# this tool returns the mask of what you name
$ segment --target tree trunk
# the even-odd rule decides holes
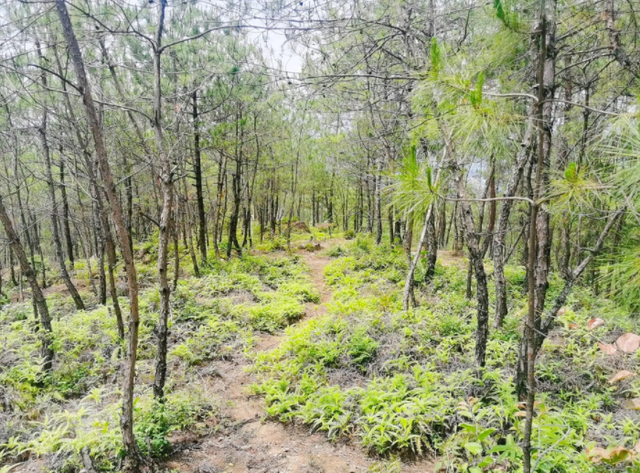
[[[66,254],[70,264],[70,268],[74,269],[74,255],[72,238],[69,220],[69,206],[66,189],[64,166],[64,160],[60,159],[60,187],[62,202],[62,208],[63,212],[62,217],[62,223],[64,232],[66,247]]]
[[[137,355],[139,322],[138,291],[137,275],[131,247],[130,237],[125,223],[121,205],[117,197],[116,186],[112,175],[104,140],[93,97],[91,87],[86,74],[82,56],[67,9],[65,0],[56,0],[56,6],[65,38],[69,48],[69,53],[75,69],[77,84],[82,95],[83,103],[88,125],[93,137],[95,150],[109,203],[116,227],[124,262],[129,290],[130,310],[128,350],[128,358],[125,370],[123,388],[123,414],[121,420],[124,451],[128,458],[125,470],[134,471],[140,467],[141,461],[133,430],[133,391],[135,379],[135,367]]]
[[[47,180],[47,184],[52,206],[51,218],[52,234],[56,259],[59,266],[60,275],[64,282],[75,305],[78,310],[85,310],[85,305],[70,277],[65,264],[62,243],[60,237],[58,223],[58,212],[57,197],[55,191],[55,185],[53,180],[52,165],[49,146],[47,140],[46,134],[47,130],[47,114],[46,109],[44,110],[42,124],[38,131],[39,131],[43,154],[45,159],[45,169]],[[44,85],[46,88],[46,81]]]
[[[382,208],[381,185],[381,180],[380,169],[376,167],[375,170],[374,203],[375,207],[374,212],[375,216],[376,234],[376,244],[379,245],[382,241],[383,228],[382,221]]]
[[[411,261],[405,283],[403,294],[403,310],[408,310],[412,302],[414,302],[414,296],[413,292],[414,288],[414,274],[420,259],[420,253],[426,241],[429,231],[429,222],[433,220],[433,215],[435,211],[435,202],[432,202],[428,208],[420,236],[416,253]],[[435,179],[436,184],[439,180],[440,176],[440,169],[439,169]]]
[[[29,261],[13,225],[6,210],[1,195],[0,197],[0,222],[3,226],[11,247],[18,259],[22,274],[26,276],[32,290],[33,301],[39,315],[39,325],[42,330],[38,330],[39,337],[42,343],[41,352],[43,359],[43,369],[45,373],[49,373],[52,368],[54,354],[52,344],[52,329],[51,320],[46,300],[38,283],[36,273]]]
[[[496,305],[494,323],[494,327],[498,328],[502,326],[503,321],[508,312],[507,301],[507,287],[504,269],[505,261],[505,242],[507,234],[509,219],[514,200],[510,199],[506,199],[501,202],[500,212],[496,230],[493,236],[493,250],[494,274],[496,297]],[[533,132],[535,124],[534,120],[535,106],[533,106],[528,120],[519,152],[516,161],[515,167],[510,177],[506,188],[503,197],[511,197],[515,196],[524,169],[531,157],[531,153],[533,146]]]
[[[169,285],[168,262],[169,244],[173,227],[174,173],[174,167],[170,160],[167,152],[162,123],[161,55],[162,51],[161,46],[167,0],[158,0],[158,22],[156,29],[154,52],[154,90],[153,119],[152,123],[157,149],[160,156],[161,172],[159,179],[162,196],[162,204],[159,225],[159,235],[158,258],[157,266],[161,300],[160,299],[159,319],[156,327],[157,349],[155,364],[155,376],[153,390],[156,399],[163,399],[166,380],[167,366],[167,355],[168,321],[171,308],[170,303],[171,290]],[[176,257],[179,258],[178,249],[176,244]]]
[[[475,362],[478,367],[485,367],[486,349],[489,331],[489,297],[486,274],[483,262],[482,254],[471,207],[467,197],[462,169],[457,162],[454,149],[447,132],[443,128],[443,134],[445,138],[447,158],[456,186],[458,199],[461,212],[461,224],[465,230],[466,241],[469,252],[470,264],[475,274],[476,281],[477,311],[476,345],[475,350]]]
[[[428,209],[420,236],[416,253],[411,261],[405,282],[403,293],[403,310],[408,310],[414,301],[414,274],[420,259],[420,252],[426,240],[428,229],[428,223],[431,218],[431,214],[433,211],[433,203]]]
[[[427,264],[425,274],[425,284],[430,284],[435,276],[435,271],[437,260],[437,253],[438,245],[435,226],[435,209],[434,207],[431,217],[428,221],[427,238]]]
[[[536,331],[539,327],[540,319],[544,306],[548,284],[547,280],[549,269],[550,243],[549,213],[537,203],[538,199],[546,192],[550,154],[553,104],[546,99],[552,98],[555,78],[555,0],[551,0],[547,3],[543,0],[540,6],[540,14],[538,42],[538,71],[537,78],[538,90],[537,111],[538,141],[536,175],[533,188],[533,203],[531,207],[528,263],[527,267],[528,277],[528,310],[522,339],[526,345],[520,354],[516,379],[516,387],[522,389],[524,375],[526,371],[526,413],[522,447],[523,451],[523,473],[531,473],[531,433],[532,435],[536,384],[535,375],[535,367],[536,351],[535,347]]]
[[[65,103],[71,122],[74,126],[78,142],[82,148],[82,153],[90,183],[92,195],[92,207],[94,228],[100,233],[100,238],[104,243],[104,249],[106,250],[110,292],[116,320],[119,337],[124,340],[124,323],[117,295],[117,290],[114,273],[117,260],[116,256],[115,245],[111,231],[108,217],[103,200],[102,191],[97,181],[100,170],[99,155],[95,155],[93,161],[88,148],[88,144],[81,134],[80,129],[73,110],[69,95],[64,93]],[[90,282],[94,293],[98,294],[93,279],[90,258],[91,252],[82,245],[90,275]],[[101,287],[98,297],[102,297],[102,292],[104,269],[103,259],[100,255],[101,264],[99,271]],[[53,50],[60,77],[63,73],[63,68],[55,46]],[[76,185],[77,200],[81,203],[80,192]],[[65,81],[61,81],[62,90],[66,91],[67,86]],[[127,226],[127,233],[130,237],[130,228]],[[130,239],[130,250],[132,253],[132,244]],[[127,179],[130,187],[130,175]],[[76,176],[78,174],[76,165]]]
[[[206,245],[207,241],[206,230],[206,222],[203,192],[203,186],[201,158],[200,139],[199,120],[197,102],[197,91],[192,92],[192,112],[194,140],[194,175],[198,216],[198,232],[197,245],[200,252],[201,261],[206,262],[207,258],[207,250]]]

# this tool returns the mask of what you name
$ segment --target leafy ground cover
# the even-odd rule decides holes
[[[317,300],[319,296],[311,284],[304,264],[298,256],[274,255],[250,255],[201,268],[202,278],[188,277],[189,265],[184,264],[185,277],[180,279],[174,293],[169,358],[170,379],[165,404],[154,403],[151,389],[155,343],[154,331],[160,297],[152,279],[144,276],[154,272],[153,244],[137,248],[141,278],[147,285],[141,296],[140,344],[135,412],[136,433],[142,453],[158,458],[171,451],[171,438],[186,432],[199,436],[214,434],[218,428],[219,399],[211,394],[207,379],[213,375],[211,362],[227,358],[252,346],[256,331],[277,331],[304,315],[305,302]],[[86,311],[74,311],[68,296],[50,289],[48,299],[53,315],[53,337],[56,356],[54,368],[49,376],[43,377],[39,352],[40,343],[34,330],[33,313],[30,303],[10,303],[0,308],[0,472],[14,471],[16,464],[38,458],[45,470],[72,472],[82,469],[81,452],[87,447],[99,471],[119,471],[122,447],[119,425],[120,409],[119,381],[122,377],[124,342],[118,338],[115,320],[109,308],[92,303],[92,308]],[[85,300],[93,301],[88,289],[90,272],[83,263],[77,271],[78,280],[85,280]],[[126,302],[123,297],[120,302],[126,315]]]
[[[408,261],[402,249],[375,245],[370,238],[352,236],[329,249],[330,261],[324,268],[324,282],[332,294],[326,310],[300,321],[310,305],[320,303],[320,294],[299,254],[270,253],[267,246],[250,255],[201,267],[201,278],[191,277],[187,256],[174,294],[169,357],[170,380],[165,404],[154,403],[151,388],[159,296],[151,277],[154,261],[153,246],[136,248],[145,285],[141,300],[142,316],[136,407],[136,432],[141,451],[159,460],[176,451],[177,438],[214,439],[229,432],[223,412],[231,402],[219,388],[218,364],[228,360],[228,372],[242,370],[237,357],[252,359],[251,374],[234,388],[242,392],[244,381],[255,381],[250,390],[266,400],[266,416],[316,431],[334,441],[346,441],[370,453],[369,471],[391,472],[416,471],[410,464],[421,458],[434,458],[434,471],[481,473],[519,471],[522,453],[523,405],[516,399],[512,383],[526,302],[524,270],[509,266],[510,314],[501,330],[492,330],[486,370],[477,371],[474,366],[475,301],[465,298],[467,261],[459,255],[443,251],[433,284],[423,288],[418,270],[420,308],[402,312],[401,292]],[[42,377],[31,304],[14,302],[0,310],[0,403],[0,471],[13,471],[17,463],[37,460],[45,471],[81,471],[83,449],[88,448],[99,471],[118,471],[121,459],[119,386],[125,350],[109,308],[97,305],[90,294],[90,270],[84,263],[75,272],[93,308],[76,312],[65,292],[50,288],[47,295],[54,319],[55,365],[50,377]],[[536,408],[534,456],[538,472],[640,471],[636,455],[640,432],[640,404],[639,353],[636,346],[637,323],[622,306],[578,286],[544,347],[538,369],[539,402]],[[262,464],[280,465],[281,453],[275,453]],[[305,247],[309,238],[296,236],[291,247]],[[274,340],[271,350],[255,347],[259,340]],[[561,280],[551,279],[551,297],[561,289]],[[330,465],[314,460],[326,472]]]
[[[474,302],[465,299],[466,265],[459,257],[438,266],[434,283],[422,291],[420,308],[403,313],[400,300],[406,257],[400,249],[374,245],[370,239],[361,238],[331,250],[334,261],[325,269],[325,280],[335,291],[327,314],[289,328],[283,342],[272,351],[257,354],[253,368],[259,379],[252,391],[265,396],[268,414],[286,422],[302,423],[327,434],[330,439],[350,439],[381,456],[400,455],[403,459],[430,454],[437,458],[436,470],[471,473],[517,471],[522,465],[520,444],[524,421],[524,407],[514,395],[513,377],[526,301],[525,274],[521,268],[511,267],[507,271],[512,307],[503,328],[491,332],[486,369],[477,372],[473,365]],[[640,464],[636,459],[640,436],[640,378],[636,376],[640,357],[637,347],[623,345],[637,339],[624,333],[638,333],[638,325],[620,306],[586,288],[576,288],[543,350],[538,367],[539,398],[534,425],[534,463],[540,472],[640,471]],[[561,280],[551,279],[550,297],[561,289]]]

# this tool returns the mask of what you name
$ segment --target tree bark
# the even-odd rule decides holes
[[[2,196],[0,196],[0,222],[3,226],[11,247],[18,259],[22,274],[26,277],[31,287],[34,304],[39,315],[39,326],[41,329],[37,331],[42,344],[41,351],[43,359],[43,369],[45,373],[49,373],[52,368],[54,356],[52,344],[52,330],[51,319],[48,308],[47,303],[37,279],[37,274],[29,261],[15,229],[11,221],[4,205]]]
[[[170,303],[171,289],[169,284],[168,267],[169,244],[171,237],[173,214],[174,186],[174,169],[167,152],[162,123],[161,55],[162,51],[162,40],[167,0],[158,0],[158,22],[156,29],[153,64],[154,68],[154,88],[153,119],[152,124],[161,166],[161,173],[159,178],[162,195],[162,208],[159,223],[159,241],[157,266],[161,300],[160,299],[159,319],[156,327],[157,349],[155,364],[154,395],[157,399],[163,399],[167,370],[167,355],[168,321],[171,308]],[[178,257],[176,244],[176,256]]]
[[[207,258],[207,250],[206,245],[207,241],[206,230],[206,221],[203,192],[203,186],[200,139],[199,120],[197,101],[197,91],[192,92],[192,110],[193,128],[194,150],[194,177],[196,192],[196,197],[198,217],[198,234],[197,245],[200,252],[200,257],[202,262],[206,262]]]
[[[64,232],[67,258],[69,259],[70,267],[72,270],[74,267],[74,257],[73,244],[69,220],[69,206],[65,181],[64,160],[60,159],[59,169],[60,173],[60,187],[62,202],[62,223]]]
[[[496,297],[496,305],[494,323],[494,327],[500,328],[508,312],[507,301],[507,289],[504,269],[505,261],[505,243],[511,210],[515,201],[511,199],[504,199],[501,204],[496,230],[493,236],[493,250],[494,274]],[[520,149],[516,160],[515,167],[510,177],[506,188],[503,197],[511,197],[515,195],[525,167],[530,159],[533,146],[533,132],[535,124],[534,119],[535,107],[532,107],[527,123]]]
[[[467,200],[466,190],[462,177],[462,170],[456,161],[452,161],[451,167],[454,175],[461,212],[461,222],[465,229],[466,242],[469,251],[470,261],[470,265],[475,275],[477,285],[476,289],[477,307],[477,322],[476,335],[475,362],[478,367],[484,367],[486,358],[486,349],[489,331],[489,296],[487,284],[487,279],[482,257],[482,253],[473,217],[471,206]]]
[[[45,160],[45,168],[50,199],[53,207],[51,214],[51,223],[55,254],[59,267],[60,275],[64,282],[75,305],[78,310],[84,310],[85,306],[83,301],[71,279],[66,267],[64,257],[62,243],[60,238],[58,222],[58,207],[53,178],[51,157],[46,135],[47,119],[47,112],[45,111],[43,115],[43,120],[39,132],[43,153]]]
[[[544,101],[553,96],[553,87],[555,76],[555,0],[547,2],[543,0],[540,3],[540,12],[538,44],[538,67],[537,82],[538,86],[537,115],[538,141],[536,175],[533,187],[533,203],[531,207],[529,241],[529,251],[527,268],[528,278],[528,310],[522,340],[526,345],[520,354],[516,379],[516,388],[521,391],[523,384],[526,385],[526,413],[522,447],[523,451],[523,473],[531,473],[531,457],[532,451],[531,440],[536,390],[535,363],[537,352],[535,348],[536,331],[539,327],[540,317],[544,307],[548,282],[550,247],[549,215],[537,201],[545,193],[548,176],[551,142],[552,103]],[[526,384],[522,381],[526,371]]]
[[[123,414],[121,420],[121,426],[123,434],[123,444],[127,459],[126,470],[134,471],[139,468],[141,461],[133,430],[133,393],[135,378],[135,371],[138,343],[139,320],[138,289],[137,275],[131,247],[130,237],[125,223],[121,205],[117,197],[116,186],[112,175],[104,140],[94,101],[90,84],[87,78],[83,59],[66,6],[65,0],[56,0],[56,6],[62,27],[76,75],[77,84],[81,93],[85,112],[91,133],[93,137],[95,150],[101,174],[105,184],[105,190],[113,216],[123,257],[129,290],[130,310],[128,349],[128,357],[125,369],[123,388]]]
[[[437,255],[438,245],[435,224],[436,211],[434,207],[431,217],[428,222],[427,237],[427,262],[425,274],[425,284],[430,284],[434,279],[437,260]]]

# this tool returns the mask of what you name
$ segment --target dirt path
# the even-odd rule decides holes
[[[247,391],[255,378],[244,370],[250,363],[241,353],[233,359],[215,364],[217,377],[208,376],[210,393],[225,403],[220,406],[222,420],[219,425],[219,433],[199,441],[183,438],[182,449],[165,466],[180,472],[193,473],[344,473],[367,472],[374,461],[358,445],[329,442],[323,433],[311,434],[306,426],[285,425],[276,421],[262,419],[264,412],[264,400],[260,397],[250,396]],[[323,282],[324,268],[331,260],[323,254],[302,252],[303,259],[309,268],[312,281],[321,294],[320,304],[307,304],[306,316],[299,323],[303,323],[311,317],[326,313],[326,304],[331,298],[331,290]],[[259,351],[273,349],[281,342],[283,335],[265,335],[258,338],[254,350]],[[426,465],[402,468],[405,473],[425,473],[431,471]]]

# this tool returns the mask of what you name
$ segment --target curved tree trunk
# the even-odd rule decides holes
[[[115,181],[112,174],[104,139],[94,102],[91,87],[87,77],[82,56],[66,6],[65,0],[56,0],[56,7],[62,27],[76,75],[77,84],[82,94],[83,103],[88,124],[93,137],[96,155],[116,227],[127,276],[127,281],[129,290],[130,310],[128,349],[123,386],[123,412],[121,420],[124,450],[127,457],[125,468],[131,471],[139,470],[141,460],[133,430],[133,391],[135,380],[135,368],[137,355],[139,326],[138,281],[132,250],[130,238],[124,218],[123,211],[117,196]]]
[[[78,310],[84,310],[85,306],[83,301],[71,279],[65,264],[63,249],[59,231],[58,220],[58,212],[57,197],[55,191],[55,186],[53,180],[52,165],[50,153],[46,135],[47,119],[47,112],[45,111],[43,115],[43,121],[39,133],[43,152],[45,160],[45,169],[49,194],[53,208],[51,214],[51,218],[52,234],[56,259],[59,266],[60,275],[64,282]]]
[[[11,247],[18,259],[22,273],[27,279],[32,290],[34,305],[37,309],[39,316],[39,325],[44,330],[39,330],[39,336],[42,344],[41,351],[43,359],[43,370],[47,373],[51,371],[54,357],[52,342],[52,329],[51,320],[46,300],[38,283],[37,279],[37,275],[30,263],[20,241],[17,233],[10,219],[2,200],[2,196],[0,196],[0,222],[3,226]]]
[[[494,265],[494,273],[496,296],[496,305],[494,323],[495,328],[501,327],[504,319],[508,312],[507,303],[507,289],[504,269],[505,261],[505,243],[508,227],[509,219],[514,202],[512,199],[506,199],[502,201],[496,229],[493,238],[493,244],[492,253]],[[515,167],[510,177],[506,188],[503,197],[514,197],[525,167],[530,160],[533,147],[533,131],[535,125],[533,115],[536,111],[534,106],[528,120],[520,150],[517,157]]]
[[[435,271],[437,260],[437,252],[438,248],[435,224],[436,213],[435,206],[432,210],[432,215],[428,221],[427,236],[427,262],[425,274],[425,284],[430,284],[435,276]]]

